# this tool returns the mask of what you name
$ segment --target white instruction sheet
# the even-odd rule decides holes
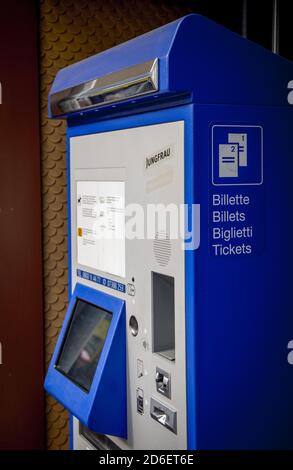
[[[125,277],[125,182],[117,181],[77,181],[77,258],[78,264],[114,275],[122,277]]]

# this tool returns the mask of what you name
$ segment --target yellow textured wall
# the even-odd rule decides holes
[[[65,133],[65,124],[61,121],[49,121],[47,117],[47,96],[54,77],[59,69],[113,46],[182,16],[192,10],[193,1],[173,0],[165,1],[143,0],[40,0],[40,57],[41,79],[41,127],[42,161],[43,223],[43,240],[45,307],[45,328],[46,362],[48,366],[64,316],[67,304],[67,221],[66,190]],[[67,449],[69,445],[69,426],[67,412],[50,397],[47,397],[47,445],[49,449]]]

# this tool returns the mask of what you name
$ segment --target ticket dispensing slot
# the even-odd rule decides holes
[[[154,272],[152,272],[152,292],[153,300],[152,298],[153,312],[153,352],[157,353],[171,361],[175,361],[175,315],[174,292],[174,278],[172,277]]]

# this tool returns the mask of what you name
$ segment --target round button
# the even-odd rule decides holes
[[[129,326],[131,333],[133,336],[137,336],[138,332],[139,329],[137,320],[135,316],[131,316],[129,322]]]

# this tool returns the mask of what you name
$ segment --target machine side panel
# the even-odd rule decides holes
[[[201,245],[196,257],[197,360],[196,365],[197,395],[197,436],[199,449],[293,449],[291,424],[293,419],[293,370],[288,361],[288,345],[293,336],[293,319],[291,302],[292,230],[292,185],[293,163],[291,156],[293,141],[291,124],[293,116],[293,110],[278,108],[210,106],[198,105],[195,109],[195,184],[196,196],[201,202]],[[232,146],[237,149],[238,155],[235,160]]]

